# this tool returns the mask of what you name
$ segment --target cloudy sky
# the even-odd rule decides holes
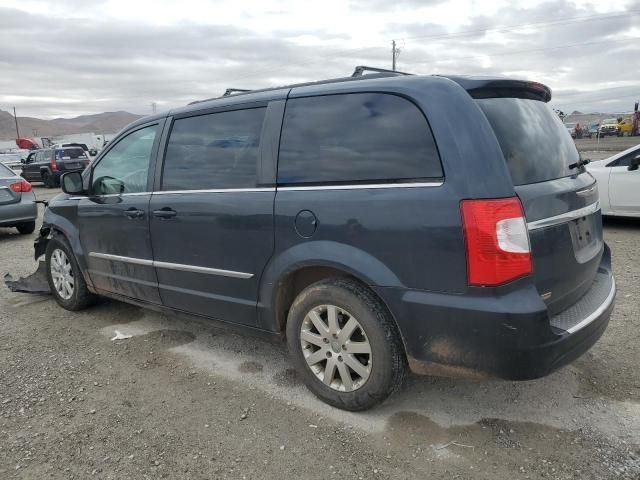
[[[640,0],[511,0],[352,0],[294,1],[220,0],[0,0],[0,109],[8,110],[15,104],[19,115],[49,118],[119,110],[148,114],[154,101],[160,110],[221,94],[227,87],[254,88],[349,75],[356,64],[390,67],[392,38],[401,49],[397,69],[416,73],[495,74],[532,79],[548,84],[554,92],[552,103],[566,111],[629,111],[640,96]]]

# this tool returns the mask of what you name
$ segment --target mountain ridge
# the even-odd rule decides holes
[[[103,112],[95,114],[83,115],[71,118],[56,118],[47,120],[34,117],[26,117],[18,116],[18,123],[21,137],[46,137],[79,133],[115,133],[130,123],[143,116],[124,111],[116,111],[114,112]],[[0,110],[0,140],[14,140],[16,135],[15,128],[15,121],[13,116],[9,111]]]

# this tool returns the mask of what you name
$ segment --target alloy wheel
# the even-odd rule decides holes
[[[354,391],[363,386],[369,377],[371,371],[372,361],[371,345],[362,326],[353,315],[341,308],[333,305],[320,305],[309,311],[302,322],[300,336],[302,351],[307,364],[317,378],[332,389],[337,391],[348,392]]]
[[[74,289],[74,280],[71,262],[64,251],[60,249],[54,249],[50,258],[50,270],[55,289],[59,296],[65,300],[68,300],[72,297]]]

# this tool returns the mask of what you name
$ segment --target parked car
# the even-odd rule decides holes
[[[604,119],[600,126],[599,132],[601,137],[610,136],[619,136],[620,130],[617,119],[614,118]]]
[[[639,168],[640,162],[640,145],[637,145],[606,159],[589,163],[588,168],[589,172],[597,179],[603,215],[635,217],[640,217],[640,172]]]
[[[0,163],[12,169],[20,168],[21,164],[22,156],[18,153],[5,153],[0,155]]]
[[[628,118],[623,118],[618,124],[618,134],[619,136],[623,136],[625,135],[629,136],[632,134],[633,128],[633,121],[631,117],[626,117]]]
[[[576,139],[576,131],[575,129],[577,124],[575,123],[565,123],[564,125],[566,129],[572,138]]]
[[[50,188],[58,186],[60,177],[63,173],[73,171],[82,171],[89,163],[89,158],[81,147],[54,147],[56,148],[38,150],[30,153],[22,166],[22,177],[32,182],[36,182],[40,181],[44,183],[45,187]]]
[[[349,410],[362,410],[379,403],[400,386],[408,369],[420,374],[529,379],[543,376],[580,356],[599,339],[607,325],[615,297],[610,251],[603,240],[598,193],[560,119],[548,105],[552,92],[540,83],[500,79],[406,75],[386,72],[232,95],[201,102],[136,121],[123,130],[85,171],[62,176],[63,193],[49,202],[34,257],[45,255],[49,282],[58,305],[70,310],[85,309],[96,295],[234,324],[254,332],[286,338],[294,366],[309,389],[326,403]]]
[[[597,137],[600,125],[599,123],[593,123],[588,125],[588,126],[585,130],[585,135],[589,138]]]
[[[0,164],[0,227],[15,227],[22,234],[30,234],[34,232],[35,228],[35,221],[37,217],[37,206],[35,202],[35,197],[30,183],[20,177],[15,171],[3,164]]]

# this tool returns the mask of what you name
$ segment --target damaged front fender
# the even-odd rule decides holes
[[[40,233],[34,244],[34,259],[37,260],[43,255],[44,255],[46,251],[47,245],[51,238],[51,229],[48,227],[43,227],[40,229]]]

